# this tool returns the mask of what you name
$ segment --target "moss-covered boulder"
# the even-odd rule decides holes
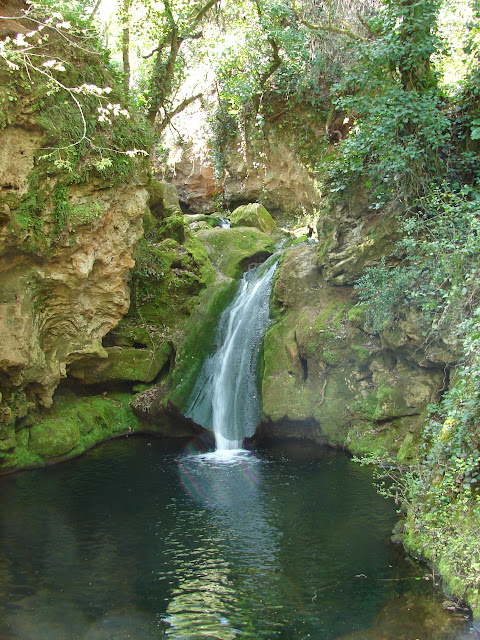
[[[2,471],[20,468],[35,467],[67,459],[78,455],[102,441],[139,430],[141,425],[129,406],[130,394],[118,394],[82,397],[71,392],[57,396],[51,409],[42,411],[32,415],[22,422],[16,436],[16,446],[0,455],[0,467]]]
[[[181,209],[177,191],[174,185],[165,181],[153,180],[149,189],[149,198],[148,205],[154,215],[164,217],[165,213],[172,215],[177,214],[181,215]]]
[[[197,232],[196,237],[205,248],[215,268],[222,274],[231,278],[238,278],[246,267],[253,262],[262,262],[275,251],[275,245],[273,239],[268,235],[254,228],[243,227],[232,229],[214,228]]]
[[[102,360],[95,359],[89,362],[84,360],[73,364],[68,370],[68,375],[87,385],[117,382],[137,382],[150,383],[156,378],[171,356],[171,346],[167,341],[158,346],[154,345],[151,349],[146,348],[124,347],[118,346],[105,348],[106,358]]]
[[[236,208],[232,213],[230,220],[232,227],[255,227],[266,233],[271,234],[276,229],[276,224],[268,211],[263,205],[256,203],[253,203]]]

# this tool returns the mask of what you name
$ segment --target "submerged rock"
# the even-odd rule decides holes
[[[455,640],[462,628],[466,625],[466,621],[461,619],[442,609],[434,599],[418,596],[407,595],[395,598],[378,615],[373,626],[373,630],[377,637],[387,640],[416,640],[420,638],[424,640]]]
[[[139,611],[130,611],[126,611],[110,612],[101,619],[92,624],[84,636],[82,636],[82,640],[156,640],[159,636],[159,629],[157,624]]]
[[[82,637],[86,624],[82,611],[69,601],[55,593],[51,593],[46,590],[19,600],[0,624],[0,631],[10,640],[56,640],[77,640]]]

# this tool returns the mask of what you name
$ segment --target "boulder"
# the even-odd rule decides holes
[[[100,360],[78,359],[68,370],[68,375],[79,380],[83,384],[100,384],[112,382],[137,382],[150,383],[155,379],[165,364],[169,361],[171,351],[169,343],[165,342],[156,349],[139,348],[115,346],[105,348],[107,358]]]
[[[274,252],[275,246],[272,237],[253,227],[242,227],[227,229],[220,228],[202,229],[196,233],[196,237],[204,246],[215,268],[222,274],[231,278],[238,278],[242,272],[250,263],[263,261]]]
[[[259,229],[265,233],[270,234],[276,229],[276,223],[263,205],[256,203],[252,203],[237,208],[232,212],[230,220],[231,227],[253,227]]]

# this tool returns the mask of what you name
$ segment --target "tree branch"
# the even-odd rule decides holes
[[[211,8],[217,4],[221,0],[208,0],[208,1],[197,13],[194,19],[192,26],[193,29],[196,28],[202,19]]]
[[[301,16],[296,7],[295,1],[292,1],[292,7],[293,11],[299,22],[312,31],[319,31],[337,34],[346,36],[352,39],[363,41],[367,41],[367,39],[348,28],[346,29],[335,26],[331,22],[331,15],[329,10],[328,25],[318,25],[311,22]]]
[[[155,128],[155,132],[159,133],[163,132],[173,118],[188,107],[192,103],[203,96],[203,93],[198,93],[183,100],[171,113],[167,113],[160,123]]]

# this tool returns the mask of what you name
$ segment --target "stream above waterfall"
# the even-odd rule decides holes
[[[394,505],[374,492],[369,470],[354,464],[344,454],[310,447],[289,447],[254,455],[249,452],[207,452],[201,440],[185,448],[152,438],[129,438],[102,445],[81,458],[54,467],[3,477],[0,482],[0,637],[4,640],[141,640],[164,638],[180,639],[317,640],[451,640],[461,637],[463,623],[441,608],[442,594],[435,588],[426,568],[411,562],[401,548],[387,541],[396,518]]]

